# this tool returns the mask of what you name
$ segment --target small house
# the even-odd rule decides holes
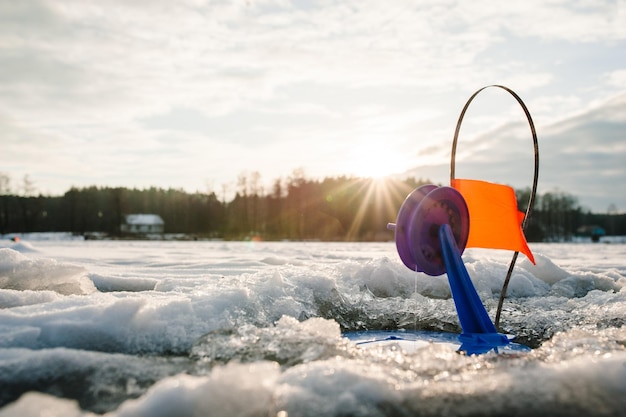
[[[159,215],[153,214],[130,214],[125,216],[124,222],[121,226],[121,230],[123,233],[136,234],[164,234],[164,221]]]

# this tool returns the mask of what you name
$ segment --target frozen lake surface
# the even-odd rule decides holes
[[[505,331],[519,336],[517,341],[534,348],[529,354],[466,356],[436,344],[409,354],[397,348],[361,350],[341,335],[345,331],[369,329],[416,329],[461,332],[445,275],[436,278],[410,271],[399,260],[393,243],[109,241],[73,240],[61,235],[33,235],[18,242],[0,241],[0,416],[14,416],[74,416],[106,413],[110,416],[509,416],[554,415],[618,416],[626,414],[626,243],[572,243],[530,244],[538,264],[534,267],[521,255],[510,284],[500,324]],[[462,255],[469,273],[492,319],[510,258],[509,252],[473,249]]]

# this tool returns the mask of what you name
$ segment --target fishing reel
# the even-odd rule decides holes
[[[444,274],[446,270],[439,233],[440,226],[447,224],[450,228],[460,255],[464,250],[468,241],[470,223],[468,207],[461,193],[454,188],[445,186],[441,187],[429,184],[417,188],[406,197],[398,212],[396,223],[388,223],[387,228],[395,232],[395,242],[398,253],[402,261],[409,269],[429,275],[436,276]]]

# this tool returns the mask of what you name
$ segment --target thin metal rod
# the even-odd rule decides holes
[[[476,91],[468,100],[463,108],[456,125],[451,154],[450,177],[451,183],[455,178],[455,162],[457,143],[462,121],[469,106],[475,97],[482,91],[488,88],[493,87],[502,89],[508,92],[515,98],[522,108],[527,118],[530,128],[533,142],[534,158],[534,171],[531,191],[524,219],[522,223],[522,230],[525,230],[529,218],[535,201],[539,171],[539,150],[536,130],[532,118],[528,109],[521,98],[512,90],[507,87],[500,85],[488,85]],[[494,323],[497,329],[499,327],[499,323],[504,300],[512,274],[519,252],[515,252],[513,256],[501,291]]]

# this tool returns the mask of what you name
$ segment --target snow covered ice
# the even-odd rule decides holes
[[[510,284],[501,323],[503,329],[534,349],[528,354],[464,356],[437,343],[409,354],[397,348],[360,349],[341,335],[345,331],[369,329],[416,329],[461,332],[446,277],[432,277],[406,269],[398,257],[393,243],[112,241],[82,241],[62,235],[24,236],[20,242],[0,241],[0,416],[62,416],[108,415],[112,416],[433,416],[624,415],[626,407],[626,245],[622,243],[577,243],[531,244],[537,266],[520,257]],[[511,254],[504,251],[467,249],[462,258],[489,313],[493,318]]]

